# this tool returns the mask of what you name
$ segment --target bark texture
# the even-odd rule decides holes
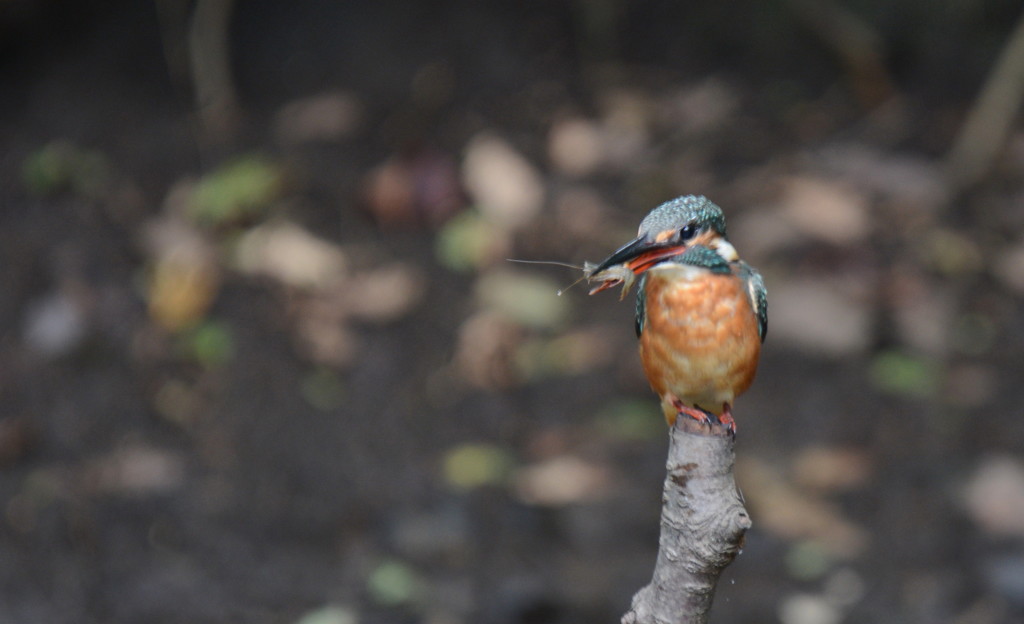
[[[721,573],[735,558],[751,522],[733,478],[734,452],[734,437],[720,425],[706,426],[692,419],[680,417],[671,431],[664,492],[658,555],[652,581],[634,595],[631,608],[622,618],[623,624],[686,624],[707,622],[716,586]]]

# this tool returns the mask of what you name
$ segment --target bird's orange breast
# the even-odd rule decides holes
[[[669,392],[687,405],[698,407],[714,414],[721,414],[724,403],[730,403],[750,386],[755,376],[761,345],[756,316],[751,306],[743,280],[734,275],[713,273],[679,265],[665,268],[658,267],[648,272],[645,288],[646,317],[640,340],[640,353],[644,369],[652,388],[664,399]]]

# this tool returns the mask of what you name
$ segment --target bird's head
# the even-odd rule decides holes
[[[701,245],[714,251],[727,262],[738,260],[738,254],[726,238],[725,218],[721,208],[703,196],[688,195],[671,200],[656,207],[642,220],[637,237],[613,253],[593,269],[592,275],[614,266],[624,265],[635,274],[640,274],[667,259],[680,255],[690,247]]]

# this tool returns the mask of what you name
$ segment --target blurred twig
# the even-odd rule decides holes
[[[946,158],[946,168],[950,183],[958,191],[974,185],[989,171],[1006,141],[1012,123],[1019,110],[1024,94],[1024,14],[1022,14],[1015,29],[992,70]]]
[[[238,117],[237,98],[231,70],[230,53],[230,24],[234,0],[197,0],[189,28],[189,57],[195,97],[200,118],[205,130],[216,139],[228,138],[234,132]]]
[[[734,454],[732,437],[718,424],[708,433],[706,426],[688,418],[679,418],[671,430],[662,512],[658,555],[652,581],[634,595],[630,610],[622,617],[622,624],[693,624],[707,622],[716,586],[721,573],[734,559],[751,524],[733,477]]]
[[[893,84],[885,64],[884,41],[870,24],[838,3],[828,0],[787,0],[793,13],[843,64],[852,90],[859,101],[865,108],[873,108],[889,98],[893,91]]]
[[[166,64],[173,83],[191,92],[204,140],[219,144],[226,142],[234,136],[239,120],[238,100],[231,67],[230,29],[235,0],[155,0]]]

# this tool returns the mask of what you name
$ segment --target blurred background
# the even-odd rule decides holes
[[[705,194],[725,209],[732,243],[768,280],[771,324],[758,379],[738,404],[737,478],[755,523],[740,557],[723,575],[713,610],[714,621],[831,624],[850,622],[1004,623],[1024,621],[1024,129],[1017,115],[1024,86],[1024,32],[1017,0],[875,0],[438,2],[0,0],[0,622],[560,623],[616,621],[654,568],[667,435],[635,353],[632,294],[587,296],[574,268],[506,263],[506,258],[596,262],[629,238],[648,209],[679,194]]]

